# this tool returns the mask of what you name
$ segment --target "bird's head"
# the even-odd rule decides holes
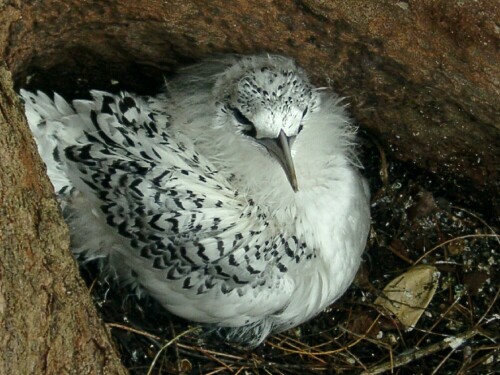
[[[220,78],[216,86],[217,96],[217,101],[224,123],[231,127],[242,137],[258,146],[262,151],[267,153],[281,165],[294,191],[298,191],[298,184],[292,154],[292,147],[295,140],[300,134],[303,129],[307,115],[313,111],[316,100],[316,94],[302,69],[298,68],[291,60],[282,58],[271,58],[258,60],[244,59],[227,70]]]

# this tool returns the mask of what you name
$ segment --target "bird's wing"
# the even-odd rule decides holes
[[[230,184],[205,157],[197,153],[192,142],[169,129],[169,115],[143,98],[124,93],[117,95],[93,91],[93,100],[73,102],[74,112],[61,117],[62,129],[58,134],[58,141],[54,156],[65,166],[65,172],[72,184],[90,200],[100,211],[111,231],[129,243],[130,256],[148,261],[151,267],[163,272],[169,280],[183,280],[184,289],[210,290],[211,284],[224,280],[224,286],[230,289],[252,282],[270,267],[277,272],[287,271],[278,254],[288,248],[291,255],[300,245],[296,238],[287,238],[273,229],[271,221],[253,202],[232,189]]]

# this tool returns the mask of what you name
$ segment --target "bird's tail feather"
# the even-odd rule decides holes
[[[62,122],[62,118],[76,114],[73,109],[59,94],[54,94],[54,100],[50,99],[46,94],[40,91],[34,93],[21,89],[20,93],[25,105],[25,112],[28,123],[37,145],[39,153],[43,160],[47,168],[47,173],[57,193],[67,192],[71,191],[72,185],[66,175],[58,158],[57,150],[58,140],[60,133],[65,127]]]

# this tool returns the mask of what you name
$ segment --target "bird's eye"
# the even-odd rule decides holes
[[[252,123],[252,125],[246,126],[243,130],[242,128],[242,133],[249,137],[256,138],[257,134],[257,132],[255,127]]]
[[[253,123],[244,115],[241,112],[238,108],[233,107],[229,107],[229,108],[232,112],[235,118],[240,124],[245,125],[252,125],[253,127]]]
[[[242,125],[242,130],[241,130],[244,135],[254,138],[256,137],[257,133],[256,129],[253,123],[244,115],[241,112],[238,108],[233,107],[229,107],[238,123]]]

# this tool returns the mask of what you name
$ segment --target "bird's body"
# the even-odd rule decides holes
[[[312,87],[303,71],[285,57],[267,56],[229,57],[205,62],[187,69],[169,83],[167,93],[152,97],[141,97],[128,93],[115,94],[93,91],[91,100],[68,103],[56,95],[53,100],[42,93],[34,94],[23,91],[27,117],[71,231],[73,251],[89,258],[106,258],[108,271],[139,287],[176,315],[195,321],[229,328],[228,338],[258,344],[271,332],[284,330],[297,325],[314,316],[343,294],[352,281],[360,262],[369,227],[368,190],[353,164],[354,131],[337,99],[327,92]]]

